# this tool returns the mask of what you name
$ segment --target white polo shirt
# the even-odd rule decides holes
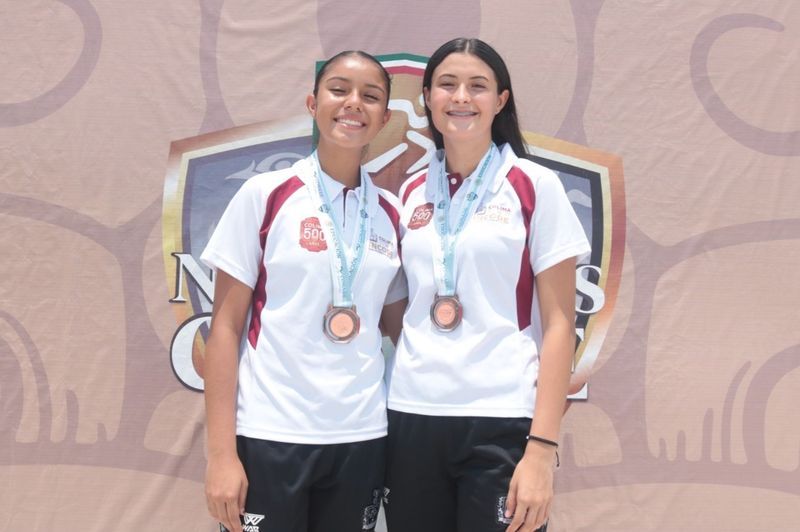
[[[456,291],[463,306],[463,322],[452,332],[440,332],[430,321],[430,307],[437,291],[433,274],[432,247],[438,240],[432,213],[441,161],[435,156],[429,168],[408,179],[400,189],[403,266],[408,281],[409,305],[404,317],[403,330],[389,374],[390,389],[388,405],[390,409],[417,414],[455,416],[532,417],[539,363],[538,356],[542,333],[539,307],[534,292],[534,275],[568,258],[585,256],[590,250],[586,236],[558,178],[554,172],[529,160],[517,158],[509,146],[503,145],[500,158],[495,156],[486,173],[492,180],[477,210],[464,229],[455,247]],[[451,202],[451,225],[478,172],[477,168],[454,193]]]
[[[325,241],[317,211],[308,189],[312,176],[302,160],[289,169],[257,175],[245,182],[228,205],[201,257],[208,266],[225,272],[253,289],[253,302],[240,350],[236,424],[238,435],[282,442],[322,444],[361,441],[386,435],[384,364],[378,325],[383,305],[399,300],[407,295],[400,268],[399,245],[399,200],[388,192],[370,185],[367,201],[371,225],[368,250],[353,284],[353,298],[361,321],[359,334],[348,344],[335,344],[323,335],[323,317],[332,301],[332,287],[328,253],[334,252],[333,245]],[[346,190],[343,185],[323,173],[320,180],[327,189],[336,217],[343,224],[346,242],[350,241],[359,208],[359,190]]]

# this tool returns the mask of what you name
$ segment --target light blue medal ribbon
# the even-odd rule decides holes
[[[332,296],[334,307],[353,307],[353,283],[359,271],[365,254],[371,219],[368,213],[368,190],[370,179],[365,170],[361,167],[361,181],[359,199],[359,210],[357,223],[350,246],[345,243],[341,226],[334,213],[327,189],[321,178],[322,172],[316,150],[311,157],[312,182],[308,188],[319,211],[322,228],[327,242],[333,246],[333,252],[328,252],[333,287]]]
[[[448,182],[446,174],[446,160],[434,159],[439,165],[434,208],[434,218],[436,231],[439,237],[438,242],[433,244],[433,254],[434,278],[439,296],[454,296],[456,292],[455,280],[456,276],[455,246],[463,230],[480,204],[482,199],[492,180],[491,176],[485,180],[485,174],[495,156],[499,153],[497,147],[492,143],[478,166],[479,170],[477,174],[471,181],[470,187],[461,205],[454,226],[451,226],[450,205],[451,201]]]

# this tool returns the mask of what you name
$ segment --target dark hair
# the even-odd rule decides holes
[[[388,106],[391,88],[391,76],[381,63],[372,55],[360,50],[347,50],[338,53],[320,65],[318,65],[318,69],[315,77],[313,94],[316,98],[318,91],[320,82],[331,65],[340,59],[345,57],[356,56],[367,60],[373,63],[379,68],[384,80],[386,91],[386,105]]]
[[[508,99],[502,110],[494,118],[491,130],[492,141],[498,145],[509,143],[515,154],[519,157],[524,157],[527,153],[526,145],[520,129],[509,72],[505,63],[501,57],[490,45],[479,39],[458,38],[445,43],[436,50],[428,61],[423,77],[423,88],[431,89],[433,72],[446,57],[454,53],[464,53],[473,55],[488,65],[494,73],[498,87],[498,94],[508,89]],[[426,103],[425,111],[434,142],[438,150],[443,148],[443,136],[436,128],[432,120],[431,112]]]

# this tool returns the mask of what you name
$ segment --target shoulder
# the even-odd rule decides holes
[[[248,191],[252,194],[269,195],[276,189],[283,187],[299,188],[304,184],[294,167],[257,174],[248,179],[240,188]]]
[[[405,180],[401,186],[398,194],[401,205],[405,205],[411,193],[418,189],[423,190],[427,178],[428,168],[420,170]]]
[[[244,182],[236,193],[232,201],[241,207],[249,204],[253,210],[262,212],[266,209],[274,209],[284,204],[298,190],[303,187],[304,183],[292,168],[258,174],[251,177]]]
[[[400,215],[401,209],[400,201],[397,196],[386,190],[376,186],[378,193],[378,205],[377,212],[382,214],[389,223],[399,240]]]
[[[560,186],[560,181],[556,173],[550,169],[526,158],[518,157],[510,169],[506,177],[511,181],[518,180],[523,180],[527,181],[536,189],[542,186],[554,185],[556,184]]]

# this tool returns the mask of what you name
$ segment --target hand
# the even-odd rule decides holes
[[[512,521],[505,532],[532,532],[545,524],[549,516],[551,503],[553,496],[553,468],[555,457],[555,448],[532,441],[527,446],[525,454],[516,467],[512,478],[507,496],[506,511],[506,517],[513,517]]]
[[[231,532],[242,532],[241,522],[239,516],[243,514],[248,486],[248,481],[240,460],[235,456],[209,457],[206,475],[205,494],[206,492],[207,505],[210,515]]]

